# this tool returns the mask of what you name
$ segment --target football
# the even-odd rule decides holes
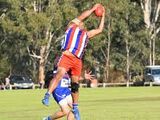
[[[103,13],[103,6],[101,5],[99,5],[95,11],[96,16],[101,17]]]

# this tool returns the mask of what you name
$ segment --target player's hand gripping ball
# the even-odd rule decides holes
[[[103,7],[104,6],[100,5],[96,8],[95,13],[95,15],[98,17],[102,17],[103,11],[104,13]]]

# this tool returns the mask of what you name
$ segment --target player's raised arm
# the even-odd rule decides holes
[[[89,38],[93,37],[98,34],[102,32],[104,27],[105,15],[105,10],[103,6],[103,12],[99,26],[97,29],[94,29],[87,32],[87,34]]]
[[[100,4],[95,4],[91,9],[87,10],[82,13],[81,14],[81,15],[77,17],[78,19],[78,20],[82,21],[93,13],[97,8]]]

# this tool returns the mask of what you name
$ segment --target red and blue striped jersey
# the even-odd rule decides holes
[[[73,54],[79,58],[82,58],[82,56],[87,45],[88,41],[87,31],[79,28],[77,25],[74,25],[70,27],[66,30],[65,34],[65,38],[62,44],[62,50],[68,50]]]

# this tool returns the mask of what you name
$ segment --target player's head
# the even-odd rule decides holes
[[[69,26],[73,24],[77,24],[75,25],[79,26],[80,29],[84,29],[85,27],[84,26],[84,22],[81,21],[77,18],[73,19],[69,24]]]
[[[51,70],[52,71],[48,71],[45,76],[45,88],[48,88],[51,80],[52,80],[53,76],[53,71]]]
[[[53,70],[47,72],[45,76],[45,87],[48,88],[49,86],[50,81],[53,79],[55,73],[56,74],[55,72],[57,71],[57,69],[58,66],[57,65],[59,61],[60,57],[57,55],[54,61],[53,66]]]

